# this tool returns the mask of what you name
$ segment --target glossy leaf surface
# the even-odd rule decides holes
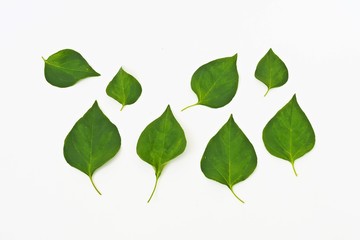
[[[205,176],[208,178],[216,181],[227,186],[236,197],[242,202],[244,202],[233,192],[233,186],[238,183],[248,178],[254,171],[257,165],[257,157],[253,146],[246,136],[238,126],[231,115],[227,122],[216,134],[209,142],[201,159],[201,169]]]
[[[315,134],[311,124],[303,111],[300,107],[297,101],[296,95],[294,95],[290,101],[281,109],[277,112],[273,118],[268,122],[263,131],[263,141],[267,150],[273,155],[288,161],[292,164],[295,175],[297,175],[294,165],[295,160],[301,157],[312,149],[315,144]]]
[[[157,184],[159,178],[164,168],[169,161],[173,159],[179,155],[185,150],[186,144],[186,138],[183,129],[175,118],[171,110],[170,106],[168,106],[163,114],[158,118],[149,124],[143,131],[140,136],[138,140],[137,147],[137,153],[141,159],[153,166],[155,171],[156,179],[155,185],[152,193],[148,201],[150,201],[155,191]]]
[[[265,96],[269,91],[270,89],[282,86],[283,85],[287,82],[288,78],[288,70],[284,62],[274,53],[272,49],[270,49],[266,54],[259,62],[256,68],[255,75],[256,78],[265,84],[268,88],[267,93],[266,91]]]
[[[204,105],[213,108],[219,108],[224,106],[232,100],[236,93],[238,86],[238,81],[239,77],[236,64],[237,58],[237,53],[235,56],[218,59],[210,62],[202,66],[196,70],[192,77],[191,82],[191,88],[196,94],[198,98],[198,102],[183,109],[184,110],[192,106],[199,105]]]
[[[96,101],[93,105],[85,114],[85,115],[78,120],[65,139],[63,151],[66,161],[73,167],[81,171],[90,177],[91,182],[100,195],[101,194],[93,182],[92,177],[95,171],[115,156],[115,154],[119,151],[121,143],[121,139],[117,128],[104,114],[99,107]]]
[[[133,76],[129,74],[122,68],[120,68],[120,69],[116,75],[108,85],[106,89],[107,95],[108,95],[116,100],[120,103],[122,104],[122,106],[121,110],[127,105],[128,105],[132,104],[136,102],[140,96],[142,91],[142,88],[140,84]]]
[[[43,59],[45,63],[45,69],[44,71],[46,80],[52,85],[63,88],[72,86],[73,85],[82,79],[89,77],[96,76],[100,76],[88,63],[79,53],[73,50],[69,49],[64,49],[50,56],[47,60]]]

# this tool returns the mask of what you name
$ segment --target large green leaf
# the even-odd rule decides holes
[[[139,138],[137,144],[137,153],[141,159],[153,166],[155,172],[156,180],[154,188],[152,192],[148,201],[150,201],[155,191],[158,181],[163,169],[169,161],[173,159],[179,155],[185,150],[186,144],[186,138],[184,132],[182,128],[175,118],[171,110],[170,106],[168,106],[163,114],[158,118],[152,122],[144,129]]]
[[[80,80],[88,77],[97,76],[101,75],[95,71],[79,53],[73,50],[69,49],[64,49],[50,56],[46,61],[43,57],[45,64],[45,77],[48,82],[53,85],[59,87],[63,88],[71,86],[78,82]]]
[[[201,169],[205,176],[208,178],[216,181],[227,186],[239,201],[244,202],[233,192],[233,186],[238,183],[248,178],[254,171],[257,165],[257,157],[253,146],[246,136],[238,126],[231,115],[226,124],[218,131],[214,137],[212,137],[207,146],[201,160]]]
[[[137,101],[141,94],[142,90],[140,83],[131,75],[126,72],[123,68],[120,68],[120,69],[116,75],[108,85],[106,89],[107,94],[122,104],[122,106],[121,110],[127,105],[133,104]]]
[[[275,54],[271,48],[270,49],[266,54],[259,62],[256,68],[255,75],[256,78],[265,84],[268,88],[267,92],[265,93],[265,97],[266,96],[270,89],[282,86],[283,85],[287,82],[288,78],[288,70],[284,62]]]
[[[213,108],[219,108],[224,106],[232,100],[236,93],[238,85],[238,81],[239,77],[236,64],[237,58],[237,54],[233,55],[235,56],[223,58],[212,61],[202,66],[196,70],[192,77],[191,82],[191,88],[196,94],[198,98],[198,102],[183,109],[184,110],[190,107],[197,105],[204,105]]]
[[[266,149],[273,155],[288,161],[292,164],[295,175],[297,175],[294,165],[295,160],[301,157],[312,149],[315,144],[315,134],[310,122],[298,103],[295,94],[290,101],[281,109],[277,112],[273,118],[268,122],[263,131],[263,139]]]
[[[106,117],[99,107],[96,100],[93,105],[85,114],[85,115],[78,120],[65,139],[63,152],[66,160],[72,167],[76,168],[89,176],[92,184],[98,193],[102,195],[95,185],[92,178],[94,172],[112,158],[113,158],[120,148],[121,140],[117,127]]]

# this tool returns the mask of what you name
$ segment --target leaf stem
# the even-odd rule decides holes
[[[155,192],[158,182],[159,176],[156,176],[156,179],[154,187],[152,192],[147,202],[148,203],[149,203],[153,196]]]
[[[93,186],[99,195],[103,195],[101,193],[96,186],[92,178],[92,176],[88,176],[90,177],[90,180]]]
[[[126,104],[123,104],[120,110],[121,111],[124,109],[125,105]]]
[[[183,111],[191,107],[199,105],[199,103],[195,103],[195,104],[190,105],[182,109],[181,111]]]
[[[270,89],[269,87],[264,95],[264,97],[266,97]]]
[[[232,188],[233,187],[229,187],[232,193],[241,203],[246,203],[236,195]]]
[[[295,174],[295,176],[299,176],[298,175],[296,171],[294,164],[294,162],[291,162],[292,168]]]
[[[45,63],[46,61],[46,60],[42,55],[41,59],[42,58]]]

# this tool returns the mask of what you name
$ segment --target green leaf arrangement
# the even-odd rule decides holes
[[[115,156],[119,150],[121,145],[121,138],[117,128],[104,114],[99,107],[97,100],[93,105],[75,124],[65,139],[63,151],[65,158],[68,164],[88,175],[93,186],[97,192],[101,195],[101,193],[94,183],[92,177],[95,171]]]
[[[191,81],[191,88],[196,94],[198,98],[198,102],[189,106],[184,108],[184,110],[193,106],[200,105],[204,105],[213,108],[218,108],[222,107],[226,105],[232,100],[236,93],[238,86],[238,81],[239,77],[236,64],[237,58],[237,53],[231,57],[227,57],[214,60],[198,68],[193,75]]]
[[[234,193],[233,188],[234,185],[248,178],[254,171],[257,165],[257,156],[254,147],[236,123],[232,115],[231,115],[229,119],[221,129],[212,137],[207,146],[201,160],[201,170],[207,178],[211,179],[227,186],[234,195],[240,202],[245,202]]]
[[[95,76],[100,76],[100,74],[95,71],[82,56],[81,54],[73,50],[69,49],[64,49],[52,55],[47,59],[43,59],[45,63],[45,67],[44,71],[46,80],[52,85],[59,87],[64,88],[72,86],[76,83],[82,79]]]
[[[144,161],[153,166],[156,178],[155,184],[152,192],[148,200],[149,203],[156,189],[159,178],[164,168],[169,161],[175,158],[184,152],[187,143],[184,131],[172,113],[170,106],[168,106],[161,116],[149,124],[142,132],[138,140],[136,149],[139,157]]]
[[[294,164],[296,160],[312,150],[315,144],[315,133],[309,120],[299,105],[295,94],[290,101],[282,108],[274,116],[266,125],[263,131],[263,141],[267,150],[273,155],[279,158],[289,161],[291,164],[294,172],[297,177],[297,173]]]
[[[68,164],[89,176],[91,183],[97,192],[101,195],[93,180],[94,172],[114,157],[121,148],[121,139],[118,129],[101,110],[96,100],[91,108],[77,121],[65,139],[63,149],[64,157]],[[240,202],[244,202],[234,191],[234,186],[248,178],[253,173],[257,166],[257,155],[252,144],[237,124],[231,114],[229,119],[209,141],[201,159],[201,170],[206,177],[227,186],[233,194]],[[298,103],[295,94],[290,101],[282,108],[276,114],[264,127],[262,136],[264,144],[269,153],[279,158],[289,161],[296,176],[295,161],[313,149],[315,142],[315,133],[310,122]],[[154,168],[156,180],[148,201],[150,202],[156,190],[159,179],[167,163],[174,159],[184,152],[187,142],[184,131],[168,105],[165,111],[145,128],[139,137],[136,148],[137,155]],[[196,103],[184,108],[182,111],[193,106],[202,105],[212,108],[220,108],[231,102],[237,91],[239,79],[237,68],[237,54],[229,57],[216,59],[201,66],[195,71],[191,79],[191,87],[198,99]],[[78,52],[70,49],[65,49],[57,52],[44,60],[45,64],[44,72],[46,81],[57,87],[64,88],[72,86],[82,79],[99,75]],[[106,88],[106,94],[121,104],[121,110],[128,105],[134,104],[142,94],[142,86],[135,77],[128,73],[121,67]],[[268,87],[265,97],[271,89],[284,85],[288,80],[288,70],[284,62],[270,49],[258,63],[255,72],[255,77]]]

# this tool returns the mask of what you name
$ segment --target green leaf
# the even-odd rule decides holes
[[[129,74],[122,68],[121,68],[112,80],[108,85],[106,89],[107,95],[113,98],[123,105],[122,106],[121,110],[127,105],[133,104],[137,101],[141,94],[142,90],[140,83],[133,76]]]
[[[165,112],[158,118],[149,124],[144,130],[141,134],[138,140],[137,145],[137,153],[140,158],[151,165],[152,165],[155,171],[156,180],[154,188],[148,200],[149,203],[154,193],[160,176],[164,168],[168,162],[176,157],[181,154],[185,150],[186,144],[186,138],[184,132],[182,128],[175,118],[171,110],[170,106],[167,106]]]
[[[73,50],[69,49],[64,49],[50,56],[46,61],[43,57],[45,64],[45,77],[48,82],[52,85],[63,88],[72,86],[80,80],[88,77],[97,76],[101,75],[95,71],[79,53]]]
[[[256,78],[265,84],[268,88],[267,92],[265,93],[265,97],[266,96],[270,89],[282,86],[283,85],[287,82],[288,78],[288,70],[284,62],[275,54],[271,48],[270,49],[266,54],[259,62],[256,68],[255,75]]]
[[[238,81],[239,77],[236,64],[237,58],[237,54],[233,55],[235,56],[223,58],[212,61],[202,66],[196,70],[192,77],[191,82],[191,88],[196,94],[198,98],[198,102],[183,109],[184,110],[190,107],[198,105],[204,105],[213,108],[219,108],[224,106],[232,100],[236,93],[238,85]]]
[[[120,148],[121,140],[117,127],[106,117],[99,107],[96,100],[92,107],[87,111],[83,117],[78,120],[65,139],[63,152],[66,160],[72,167],[76,168],[89,176],[92,184],[98,193],[102,195],[95,185],[92,178],[94,172],[112,158],[113,158]]]
[[[248,178],[254,171],[257,165],[257,157],[253,146],[246,136],[238,126],[231,115],[226,124],[218,131],[214,137],[212,137],[207,146],[201,160],[201,169],[205,176],[208,178],[216,181],[227,186],[239,201],[244,202],[233,192],[233,186],[238,183]]]
[[[281,109],[277,112],[273,118],[268,122],[263,131],[263,139],[266,149],[273,155],[288,161],[292,164],[293,172],[297,175],[294,165],[295,160],[301,157],[312,149],[315,144],[315,134],[310,122],[298,103],[295,94],[290,101]]]

